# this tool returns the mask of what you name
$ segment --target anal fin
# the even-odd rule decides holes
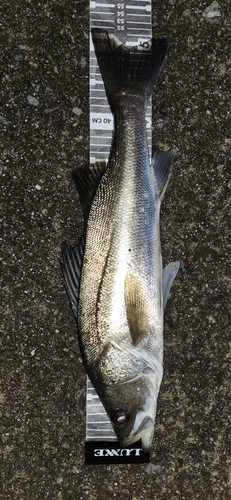
[[[171,175],[173,162],[174,153],[174,149],[165,152],[163,151],[156,151],[153,156],[152,161],[152,166],[154,171],[155,177],[157,183],[160,199],[162,201],[165,192]]]
[[[163,270],[162,274],[163,292],[163,304],[165,310],[171,286],[178,272],[180,266],[180,262],[176,261],[177,262],[172,262],[167,265]]]

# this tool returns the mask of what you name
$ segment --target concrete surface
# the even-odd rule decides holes
[[[67,0],[38,2],[6,0],[1,7],[1,37],[2,105],[1,114],[2,255],[0,401],[0,426],[2,441],[0,452],[0,499],[86,499],[91,500],[120,498],[124,500],[231,499],[230,388],[230,257],[231,123],[230,119],[231,17],[229,2],[219,1],[220,16],[209,22],[202,14],[212,1],[172,0],[153,3],[153,35],[166,37],[169,44],[169,54],[153,97],[153,143],[160,148],[176,147],[176,156],[172,178],[163,205],[161,222],[164,263],[174,260],[181,260],[181,269],[174,285],[165,317],[165,345],[164,376],[159,399],[155,435],[149,465],[107,466],[84,466],[85,406],[85,376],[78,347],[75,322],[69,307],[59,266],[61,241],[77,242],[83,227],[80,205],[70,175],[72,168],[88,161],[88,129],[89,125],[88,92],[88,2]]]

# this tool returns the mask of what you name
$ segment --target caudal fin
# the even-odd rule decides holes
[[[113,111],[113,104],[115,96],[122,95],[142,95],[146,98],[150,97],[154,86],[164,61],[167,50],[167,44],[165,39],[153,39],[133,48],[129,49],[124,46],[114,34],[109,34],[106,30],[92,29],[92,38],[97,59],[104,83],[109,104]]]

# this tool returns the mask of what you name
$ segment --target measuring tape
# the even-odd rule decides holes
[[[94,28],[105,29],[110,33],[115,34],[126,47],[133,47],[152,38],[151,5],[151,0],[107,0],[90,1],[90,30]],[[144,454],[138,449],[131,450],[127,449],[121,450],[109,418],[88,377],[87,378],[86,432],[86,449],[85,460],[87,464],[106,463],[119,463],[148,462],[148,454]],[[114,128],[113,119],[107,99],[101,75],[95,55],[92,40],[90,34],[90,164],[99,161],[108,161],[112,140],[112,133]],[[148,144],[151,158],[152,135],[151,130],[151,101],[146,111]],[[108,447],[103,447],[106,442]],[[112,446],[109,446],[110,441]]]

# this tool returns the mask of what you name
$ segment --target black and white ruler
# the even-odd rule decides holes
[[[86,434],[85,464],[128,463],[143,463],[149,461],[149,454],[143,453],[138,442],[123,449],[118,442],[109,418],[90,381],[87,376]],[[90,5],[90,30],[94,28],[105,29],[110,33],[114,33],[126,47],[132,47],[143,43],[152,37],[151,8],[151,0],[91,0]],[[95,56],[93,44],[90,35],[90,164],[99,161],[107,161],[109,156],[112,141],[113,119],[107,100],[102,79]],[[150,158],[151,160],[151,102],[147,110],[147,132],[149,144]]]

